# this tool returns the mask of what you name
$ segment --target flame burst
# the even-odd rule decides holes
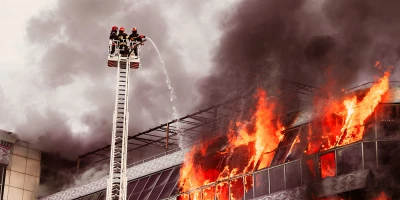
[[[251,176],[236,179],[229,182],[226,179],[270,166],[272,160],[275,155],[275,151],[283,137],[284,128],[274,114],[275,104],[267,100],[266,92],[259,89],[257,94],[258,102],[251,122],[233,122],[227,135],[227,144],[225,148],[215,153],[220,147],[220,141],[211,140],[193,147],[186,157],[180,173],[179,187],[182,193],[190,190],[190,200],[213,199],[215,194],[221,200],[230,199],[234,200],[243,198],[243,189],[247,190],[253,187]],[[336,101],[324,105],[322,119],[317,122],[310,123],[307,128],[307,144],[304,153],[308,155],[339,146],[356,142],[362,139],[365,129],[365,123],[374,111],[384,95],[389,90],[389,72],[385,72],[383,76],[369,90],[362,99],[355,94],[341,101]],[[334,153],[327,153],[321,157],[321,178],[335,176],[336,172],[335,157]],[[217,181],[216,187],[211,186],[200,191],[192,191],[195,189]],[[297,135],[290,148],[290,153],[301,140]],[[313,161],[306,162],[314,176],[316,176]],[[188,199],[189,195],[183,195],[179,199]]]
[[[357,102],[357,98],[354,96],[350,99],[345,100],[344,104],[347,110],[347,114],[345,122],[341,130],[343,136],[341,141],[338,141],[340,145],[350,144],[350,143],[361,140],[365,129],[364,125],[366,120],[373,112],[379,103],[382,99],[383,95],[388,91],[389,87],[389,78],[390,74],[389,72],[385,72],[384,76],[380,79],[378,83],[373,85],[367,93],[361,102]]]
[[[247,189],[252,187],[251,179],[247,178],[239,178],[234,180],[229,183],[231,188],[230,194],[228,194],[228,182],[224,182],[225,179],[266,167],[270,165],[274,155],[274,151],[283,137],[282,130],[284,130],[283,126],[277,121],[273,111],[275,108],[275,104],[268,101],[266,96],[266,92],[259,89],[257,94],[258,100],[256,110],[253,116],[252,123],[236,122],[230,130],[228,134],[228,146],[217,154],[211,155],[206,153],[209,148],[214,145],[214,141],[196,146],[185,156],[185,162],[181,168],[179,184],[182,193],[217,181],[221,182],[216,186],[216,192],[219,199],[236,199],[241,199],[243,195],[243,188]],[[214,193],[213,189],[208,190],[203,190],[203,197],[211,197]],[[190,199],[198,200],[201,199],[199,193],[193,193]],[[233,131],[234,127],[238,131]]]
[[[361,140],[365,131],[365,125],[366,121],[371,115],[388,90],[389,88],[389,78],[390,74],[389,72],[385,72],[383,77],[378,80],[378,82],[373,85],[361,100],[358,100],[358,95],[353,95],[345,99],[341,103],[338,101],[331,103],[327,110],[328,115],[323,118],[322,127],[323,131],[322,138],[322,145],[321,150],[330,149],[339,146],[350,144]],[[308,146],[318,146],[314,141]],[[309,154],[316,153],[315,148]],[[313,131],[310,135],[316,135]],[[318,144],[320,141],[316,140]]]

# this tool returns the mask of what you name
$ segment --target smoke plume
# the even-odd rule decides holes
[[[232,96],[239,94],[252,86],[263,86],[268,85],[272,91],[282,89],[282,80],[288,80],[300,82],[332,90],[336,90],[366,81],[372,81],[374,76],[378,71],[374,66],[376,61],[380,61],[384,66],[395,65],[399,56],[400,44],[396,36],[400,33],[400,19],[399,14],[396,10],[400,3],[396,1],[388,1],[383,4],[378,0],[330,1],[317,1],[313,0],[291,1],[287,0],[279,1],[269,1],[254,0],[239,2],[235,8],[221,24],[224,31],[220,44],[215,54],[213,71],[212,75],[200,82],[200,86],[203,97],[203,105]]]
[[[44,10],[30,19],[26,28],[27,52],[20,52],[27,54],[24,66],[27,72],[19,83],[25,87],[20,90],[2,92],[8,96],[0,95],[5,102],[2,110],[13,107],[16,114],[11,114],[2,122],[2,126],[17,133],[21,139],[34,144],[42,151],[60,152],[64,156],[74,160],[79,155],[105,145],[109,144],[112,127],[112,114],[115,100],[116,72],[115,68],[108,68],[106,63],[108,47],[108,37],[111,26],[124,26],[129,34],[132,27],[137,27],[140,33],[152,38],[160,50],[179,102],[178,106],[181,113],[189,113],[199,98],[195,83],[201,77],[207,74],[210,44],[200,42],[208,38],[211,43],[219,37],[217,22],[209,20],[228,4],[217,1],[184,3],[177,1],[160,2],[156,1],[140,1],[134,3],[122,0],[112,1],[100,0],[66,1],[58,0],[51,9]],[[130,94],[130,119],[129,130],[132,135],[172,119],[172,106],[169,100],[169,92],[164,80],[165,78],[155,50],[149,43],[142,47],[141,69],[132,71]],[[17,93],[14,98],[6,99],[13,93]]]
[[[221,34],[214,19],[222,9],[227,9],[234,0],[224,1],[214,0],[205,2],[197,0],[188,3],[181,1],[129,1],[85,0],[77,1],[59,0],[53,2],[53,6],[39,12],[27,21],[23,46],[17,47],[21,63],[16,63],[7,71],[8,77],[1,78],[0,107],[2,113],[0,125],[2,129],[15,132],[23,140],[42,151],[58,153],[62,156],[74,160],[79,155],[103,146],[110,144],[116,82],[116,68],[107,68],[108,35],[112,26],[124,26],[129,34],[132,27],[137,27],[140,34],[148,35],[157,45],[164,60],[173,86],[178,98],[178,108],[182,114],[191,112],[193,108],[199,101],[200,95],[196,89],[196,81],[208,73],[210,56],[209,50]],[[142,48],[141,67],[131,73],[129,108],[130,115],[129,134],[133,135],[172,119],[172,106],[169,100],[169,92],[162,69],[155,50],[151,45],[146,43]],[[134,161],[154,153],[166,151],[154,148],[130,152]],[[52,187],[43,191],[54,192]]]

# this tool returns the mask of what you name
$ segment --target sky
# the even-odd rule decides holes
[[[135,25],[140,32],[151,38],[159,48],[177,96],[180,115],[191,113],[202,98],[197,90],[197,81],[210,73],[213,49],[217,46],[221,32],[219,25],[224,18],[228,9],[238,0],[219,1],[215,0],[205,2],[197,0],[193,1],[173,0],[104,1],[85,0],[81,1],[53,0],[26,1],[21,0],[0,0],[0,27],[7,27],[1,32],[0,61],[0,112],[8,114],[0,114],[0,129],[15,132],[23,140],[33,143],[41,143],[40,148],[46,151],[68,152],[72,157],[108,143],[110,138],[116,81],[116,70],[106,66],[108,36],[111,26],[124,26],[128,30]],[[142,68],[131,73],[130,113],[131,121],[129,130],[131,135],[158,125],[172,119],[172,105],[169,99],[169,94],[162,68],[152,44],[148,43],[142,49]]]

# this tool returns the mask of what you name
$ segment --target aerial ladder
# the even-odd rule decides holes
[[[132,44],[131,48],[128,48],[127,53],[120,50],[117,42],[120,42],[115,40],[110,40],[108,58],[108,67],[117,67],[117,81],[116,92],[115,109],[113,115],[113,124],[111,148],[109,178],[107,184],[107,193],[106,200],[126,200],[127,186],[126,168],[127,164],[127,152],[128,134],[129,114],[128,109],[129,77],[131,68],[138,69],[140,61],[139,57],[140,53],[140,43],[136,44]],[[138,56],[132,55],[133,47],[138,47]],[[128,44],[130,41],[126,41]],[[129,47],[129,45],[125,46]]]

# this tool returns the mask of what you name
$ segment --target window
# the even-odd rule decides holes
[[[400,135],[400,116],[399,105],[384,105],[379,107],[378,112],[378,119],[379,123],[378,130],[378,138],[382,139],[383,138],[398,138]]]
[[[323,178],[332,177],[336,175],[336,167],[335,158],[335,154],[334,152],[330,152],[320,156],[320,176],[323,180]]]
[[[348,173],[362,169],[362,155],[361,144],[356,144],[351,146],[343,148],[344,149],[337,150],[337,175],[347,174]]]
[[[301,174],[300,161],[294,161],[294,162],[286,164],[285,169],[286,187],[286,189],[290,189],[301,185]]]
[[[254,182],[255,180],[254,187],[254,197],[258,197],[269,194],[269,185],[268,170],[264,170],[254,174]]]

